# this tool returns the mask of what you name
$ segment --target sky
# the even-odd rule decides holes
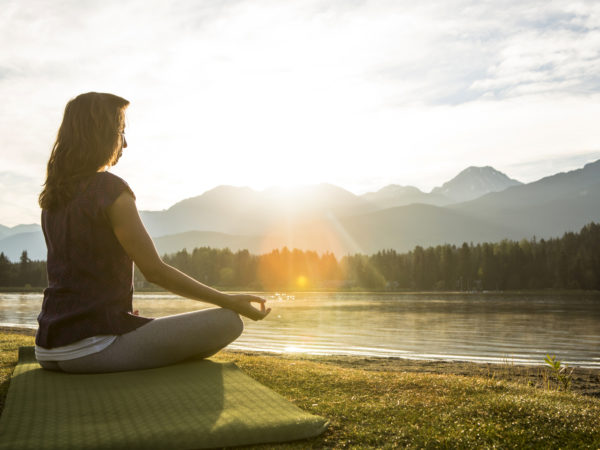
[[[388,184],[413,185],[426,192],[446,182],[468,166],[491,166],[525,183],[556,173],[575,169],[600,158],[600,1],[508,1],[434,0],[430,1],[288,0],[217,0],[164,2],[156,0],[72,1],[0,0],[0,224],[39,223],[37,196],[44,181],[46,164],[67,101],[84,91],[111,92],[129,99],[126,128],[128,147],[112,172],[124,178],[134,190],[139,209],[158,210],[222,184],[257,188],[332,183],[357,194],[380,189]]]

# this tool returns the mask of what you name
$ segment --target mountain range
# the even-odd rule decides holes
[[[600,159],[574,171],[553,175],[525,185],[490,167],[469,167],[447,182],[427,193],[412,186],[389,185],[375,192],[358,195],[327,183],[292,189],[271,188],[260,192],[246,187],[219,186],[199,196],[183,200],[162,211],[140,211],[141,217],[161,254],[203,246],[248,250],[254,253],[261,253],[285,246],[322,252],[331,251],[338,256],[359,252],[370,254],[382,249],[410,250],[417,245],[427,246],[448,243],[495,241],[510,239],[558,237],[567,231],[576,231],[591,221],[600,221]],[[45,246],[39,225],[19,225],[12,228],[0,226],[0,250],[12,260],[17,260],[24,248],[32,259],[45,259]]]

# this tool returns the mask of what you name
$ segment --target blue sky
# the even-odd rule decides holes
[[[571,170],[600,157],[600,3],[592,1],[331,1],[126,1],[58,1],[2,0],[0,11],[0,159],[0,224],[10,225],[40,221],[36,198],[43,180],[46,162],[66,102],[77,94],[93,90],[117,93],[130,100],[127,133],[129,146],[113,172],[125,178],[134,189],[141,209],[160,209],[221,184],[255,187],[331,182],[358,194],[390,184],[413,185],[428,192],[470,165],[490,165],[526,183],[560,171]]]

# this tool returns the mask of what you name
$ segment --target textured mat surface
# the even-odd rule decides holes
[[[224,364],[198,360],[156,369],[106,374],[92,374],[78,375],[50,372],[41,368],[35,359],[33,347],[20,347],[19,362],[12,377],[4,410],[0,419],[0,449],[188,449],[218,447],[270,442],[279,442],[316,436],[325,430],[325,419],[304,412],[276,393],[246,375],[232,363]]]

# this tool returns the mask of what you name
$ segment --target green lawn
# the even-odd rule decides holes
[[[330,422],[329,429],[320,437],[283,446],[291,448],[354,447],[492,447],[515,448],[529,447],[600,448],[600,399],[571,392],[557,392],[479,374],[470,376],[353,368],[324,362],[236,352],[223,352],[215,359],[233,361],[248,374],[279,393],[303,409],[328,418]],[[18,346],[33,345],[33,337],[8,332],[0,333],[0,408],[3,408],[10,377],[16,363]]]

